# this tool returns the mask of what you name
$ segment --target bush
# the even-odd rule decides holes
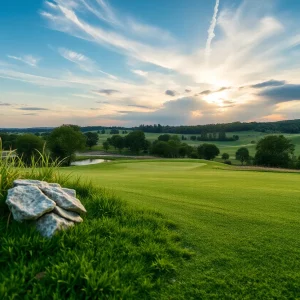
[[[226,160],[225,159],[224,164],[231,165],[232,165],[232,162],[230,160]]]

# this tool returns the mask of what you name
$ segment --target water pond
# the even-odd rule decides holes
[[[108,162],[109,162],[109,160],[101,159],[86,159],[84,160],[73,162],[72,161],[71,166],[83,166],[97,164]]]

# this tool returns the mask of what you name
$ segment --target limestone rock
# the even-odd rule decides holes
[[[67,188],[63,188],[61,189],[69,195],[76,198],[76,190]]]
[[[60,207],[66,210],[75,212],[80,213],[86,213],[86,210],[79,200],[74,197],[73,197],[68,194],[63,190],[61,188],[49,187],[45,186],[47,187],[42,187],[41,189],[44,193],[46,195],[54,201]]]
[[[61,188],[61,185],[57,183],[49,183],[45,181],[36,180],[24,179],[17,179],[19,180],[15,180],[13,184],[14,184],[14,187],[19,186],[31,186],[46,187],[44,186],[56,187]]]
[[[53,210],[56,205],[55,202],[50,199],[45,195],[41,191],[37,186],[30,185],[26,186],[19,185],[14,188],[10,189],[7,196],[6,203],[10,209],[15,220],[21,222],[25,220],[34,220],[38,218],[44,214]]]
[[[47,184],[51,187],[56,187],[61,188],[61,185],[57,183],[49,183]]]
[[[64,210],[66,209],[61,208],[58,206],[56,206],[52,212],[66,219],[74,222],[79,223],[83,222],[83,220],[78,213],[70,211]]]
[[[50,213],[43,216],[39,219],[37,220],[36,225],[37,230],[45,237],[51,237],[56,233],[61,230],[64,230],[74,226],[74,223],[63,218],[54,213]]]
[[[22,179],[18,179],[13,182],[14,187],[21,186],[36,186],[40,188],[41,187],[48,186],[49,184],[47,182],[43,181],[36,180]]]

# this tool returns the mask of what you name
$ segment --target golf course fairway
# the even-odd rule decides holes
[[[170,285],[170,289],[178,289],[178,298],[183,299],[296,299],[300,294],[300,173],[265,172],[238,170],[218,163],[198,160],[137,160],[121,161],[81,167],[66,168],[63,172],[72,172],[73,176],[79,176],[84,179],[91,180],[95,185],[111,190],[130,206],[155,210],[176,224],[184,245],[195,253],[191,259],[184,262],[175,279]],[[165,296],[169,293],[166,289]]]

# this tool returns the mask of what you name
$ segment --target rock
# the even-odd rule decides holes
[[[59,207],[60,206],[56,206],[52,212],[66,219],[74,222],[79,223],[83,222],[83,220],[78,213],[72,212],[73,211],[68,211],[64,209]]]
[[[67,188],[63,188],[61,189],[69,195],[76,198],[76,190]]]
[[[19,185],[14,188],[10,189],[7,196],[6,203],[10,209],[15,220],[21,222],[25,220],[34,220],[38,218],[44,214],[53,210],[56,205],[55,202],[50,199],[45,195],[41,191],[37,186],[30,185],[26,186]]]
[[[49,183],[47,184],[51,187],[56,187],[61,188],[61,185],[57,183]]]
[[[46,195],[54,201],[60,207],[66,210],[75,212],[80,213],[86,213],[86,210],[79,200],[74,197],[73,197],[68,194],[63,190],[61,188],[49,187],[45,186],[40,189],[44,192],[45,196]]]
[[[32,185],[40,187],[48,186],[52,187],[56,187],[61,188],[61,185],[57,183],[50,183],[43,181],[37,180],[21,179],[17,179],[19,180],[15,180],[13,184],[14,184],[14,187],[19,186],[32,186]]]
[[[64,230],[74,226],[74,223],[63,218],[54,213],[50,213],[43,216],[39,219],[37,220],[36,227],[39,232],[45,237],[51,237],[56,233],[61,230]]]
[[[21,186],[35,186],[40,187],[49,186],[49,184],[48,183],[44,181],[35,180],[23,179],[25,180],[21,179],[18,179],[13,182],[14,187]]]

